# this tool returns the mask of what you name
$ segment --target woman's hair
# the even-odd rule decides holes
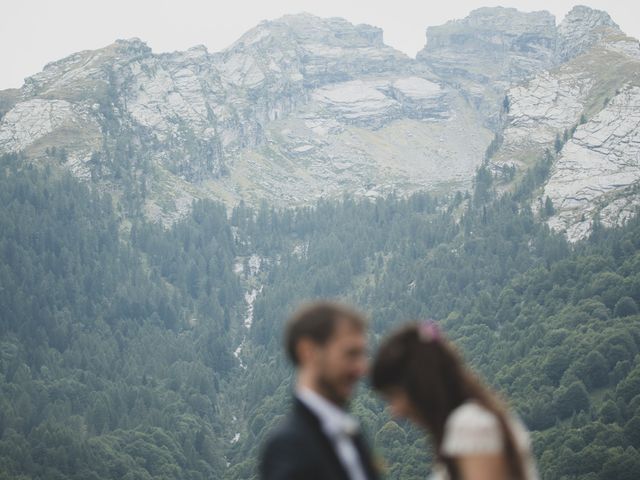
[[[454,459],[443,455],[441,451],[445,429],[445,423],[452,411],[467,401],[473,401],[490,411],[497,417],[503,435],[505,457],[512,479],[524,479],[524,470],[523,461],[512,432],[508,425],[506,409],[501,402],[464,364],[461,358],[451,345],[441,337],[437,326],[432,321],[419,324],[410,324],[397,331],[384,341],[380,347],[372,367],[372,384],[374,389],[383,392],[398,388],[406,392],[412,405],[424,425],[433,436],[437,457],[446,467],[452,480],[459,479],[459,473]]]

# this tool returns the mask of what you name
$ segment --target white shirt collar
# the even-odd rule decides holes
[[[296,390],[296,394],[299,400],[303,402],[320,420],[322,427],[326,434],[332,437],[343,435],[354,435],[359,429],[358,422],[349,414],[316,392],[304,386],[299,386]]]

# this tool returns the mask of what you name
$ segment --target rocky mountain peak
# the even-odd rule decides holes
[[[480,81],[499,80],[514,81],[548,65],[551,61],[555,44],[555,17],[546,11],[526,13],[512,8],[496,7],[473,10],[469,16],[461,20],[450,21],[440,26],[427,28],[427,42],[425,48],[418,54],[417,58],[431,65],[444,74],[455,72]]]
[[[500,121],[500,105],[506,88],[548,67],[553,64],[557,36],[554,16],[545,11],[525,13],[512,8],[496,7],[487,7],[472,11],[466,18],[447,22],[443,25],[426,28],[427,42],[425,48],[417,54],[417,60],[425,64],[445,81],[457,89],[481,112],[488,126],[493,129],[498,128]]]
[[[599,27],[611,27],[619,29],[618,25],[613,21],[607,12],[601,10],[593,9],[587,6],[582,5],[578,5],[573,7],[571,11],[567,14],[557,29],[562,32],[573,30],[579,30],[585,33]]]
[[[543,36],[553,37],[555,29],[555,18],[548,12],[544,11],[527,13],[519,11],[513,8],[497,7],[484,7],[472,11],[468,16],[463,19],[449,21],[443,25],[428,27],[426,32],[427,40],[426,47],[418,56],[428,55],[432,52],[451,46],[482,49],[488,46],[499,44],[509,46],[522,35],[529,36],[536,33]]]
[[[621,33],[619,27],[606,12],[600,10],[596,10],[589,7],[580,5],[573,8],[566,16],[558,27],[558,41],[557,56],[559,61],[563,62],[584,52],[606,35],[610,33]]]
[[[302,41],[320,41],[328,45],[340,45],[350,47],[384,47],[382,29],[366,24],[355,25],[342,18],[322,18],[306,13],[284,16],[271,23],[285,25]]]
[[[473,10],[466,18],[460,21],[456,21],[448,22],[448,24],[456,24],[467,27],[516,34],[551,28],[555,27],[555,18],[548,11],[527,12],[523,12],[513,8],[499,7],[484,7]]]
[[[109,71],[116,67],[153,56],[151,48],[144,42],[138,38],[124,39],[117,40],[112,44],[96,50],[87,50],[78,52],[56,61],[48,63],[42,71],[25,79],[25,83],[22,92],[25,98],[46,95],[52,97],[70,100],[86,99],[89,92],[100,94],[109,82]]]
[[[274,20],[262,22],[247,32],[226,50],[231,51],[248,48],[252,46],[273,45],[274,39],[300,45],[311,44],[322,44],[328,46],[350,48],[364,48],[368,47],[381,48],[391,48],[384,45],[382,29],[367,24],[355,25],[342,18],[324,18],[306,13],[287,15]]]
[[[131,55],[145,55],[153,53],[151,49],[144,41],[136,37],[128,39],[120,39],[116,40],[112,46],[117,51],[120,53],[125,53]]]
[[[359,75],[401,69],[411,61],[406,55],[384,44],[381,29],[368,25],[354,25],[341,18],[322,18],[306,13],[284,16],[276,20],[264,21],[249,31],[221,54],[220,66],[223,78],[230,84],[243,87],[253,88],[266,82],[279,82],[284,76],[288,86],[303,81],[304,87],[308,89],[334,82],[350,80]]]

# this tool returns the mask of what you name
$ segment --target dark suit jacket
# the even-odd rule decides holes
[[[347,472],[342,465],[330,440],[323,432],[319,418],[298,399],[294,398],[292,411],[281,426],[270,436],[263,449],[260,461],[260,478],[264,480],[349,480]],[[369,480],[374,480],[378,478],[365,442],[361,435],[356,435],[354,442]]]

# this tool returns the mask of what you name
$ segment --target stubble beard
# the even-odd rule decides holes
[[[333,403],[343,408],[346,408],[350,400],[350,395],[344,395],[336,385],[337,381],[324,374],[320,374],[317,380],[318,386],[321,391],[322,395]]]

